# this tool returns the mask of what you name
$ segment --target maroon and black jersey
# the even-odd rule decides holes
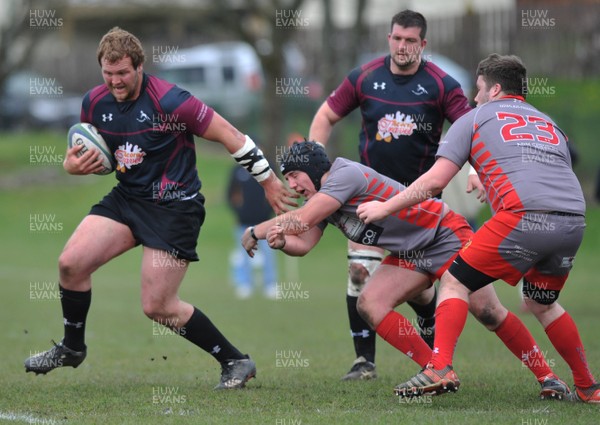
[[[120,188],[132,195],[148,200],[161,201],[184,200],[196,196],[201,186],[196,166],[196,157],[194,135],[201,136],[209,126],[214,113],[212,109],[186,91],[168,82],[153,76],[144,74],[140,95],[136,100],[118,103],[105,85],[96,86],[86,94],[83,100],[81,115],[81,121],[90,123],[96,127],[106,142],[114,156],[117,164],[116,174]]]
[[[362,163],[399,182],[409,185],[433,165],[443,127],[444,119],[453,122],[471,109],[465,96],[458,82],[431,62],[423,61],[415,74],[408,76],[394,75],[390,69],[390,55],[374,60],[350,72],[343,82],[327,99],[327,103],[336,114],[342,117],[360,106],[362,122],[359,138],[359,154]]]

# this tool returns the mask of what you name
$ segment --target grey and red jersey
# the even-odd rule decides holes
[[[212,109],[186,91],[168,82],[153,76],[144,74],[140,95],[135,101],[117,102],[105,85],[96,86],[86,94],[83,100],[81,115],[81,121],[90,123],[96,127],[106,142],[117,162],[116,176],[119,181],[119,186],[128,193],[146,200],[163,201],[185,199],[197,194],[201,186],[196,166],[196,157],[194,135],[201,136],[209,126],[214,113]]]
[[[388,250],[396,255],[402,252],[412,251],[425,248],[433,242],[447,206],[438,199],[430,199],[376,222],[366,224],[358,218],[356,212],[357,208],[361,203],[375,200],[384,201],[389,199],[403,190],[405,186],[362,164],[343,158],[338,158],[333,163],[328,176],[319,193],[325,194],[334,198],[342,204],[340,208],[320,224],[321,229],[325,228],[327,223],[331,223],[341,230],[347,238],[360,244],[378,246]]]
[[[507,96],[483,104],[462,117],[453,124],[440,144],[437,156],[447,158],[460,167],[468,160],[475,169],[487,193],[488,200],[494,213],[501,211],[556,211],[583,215],[585,211],[585,202],[580,184],[572,169],[567,137],[546,114],[541,112],[518,96]]]
[[[351,71],[340,85],[327,99],[327,104],[339,116],[344,117],[356,108],[360,108],[362,121],[359,137],[360,162],[403,184],[410,184],[433,165],[445,118],[453,122],[471,109],[458,82],[432,63],[423,61],[415,74],[408,76],[394,75],[390,69],[390,55],[374,60]]]

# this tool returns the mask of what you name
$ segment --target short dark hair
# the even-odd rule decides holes
[[[526,67],[518,56],[512,55],[500,55],[495,52],[479,62],[475,76],[482,76],[488,89],[495,84],[499,84],[503,92],[509,95],[518,95],[526,97],[527,91],[527,74]]]
[[[420,28],[420,37],[422,40],[425,39],[427,30],[427,22],[424,16],[420,13],[410,10],[403,10],[392,17],[391,24],[391,29],[396,24],[406,28],[409,27],[416,27]]]

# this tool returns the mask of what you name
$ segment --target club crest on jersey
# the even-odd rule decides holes
[[[128,142],[124,145],[120,145],[115,152],[115,157],[118,163],[117,167],[117,171],[125,173],[127,169],[131,169],[132,166],[141,164],[146,153],[144,152],[136,145],[135,146]]]
[[[151,121],[151,118],[142,110],[140,110],[139,116],[136,120],[141,123],[145,121]]]
[[[419,84],[417,84],[417,89],[415,90],[411,90],[413,94],[420,96],[420,95],[424,94],[428,94],[427,90],[421,85]]]
[[[398,111],[394,114],[385,114],[385,116],[378,121],[378,131],[376,135],[376,140],[380,141],[382,140],[388,143],[391,142],[392,138],[397,139],[403,135],[410,136],[417,127],[411,116]]]

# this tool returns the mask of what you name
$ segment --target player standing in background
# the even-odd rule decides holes
[[[585,202],[580,185],[573,171],[566,136],[547,115],[525,102],[527,83],[526,68],[518,57],[493,54],[480,62],[477,71],[477,108],[461,118],[450,128],[438,151],[438,158],[433,167],[403,192],[385,202],[368,202],[359,206],[357,215],[367,223],[377,221],[426,199],[430,192],[439,193],[467,160],[474,167],[484,184],[493,215],[474,235],[441,279],[439,302],[436,312],[436,332],[432,357],[426,368],[410,380],[397,386],[395,390],[399,396],[416,396],[426,393],[442,393],[457,388],[459,381],[452,367],[454,351],[465,324],[469,306],[469,294],[501,278],[514,286],[523,278],[523,292],[528,307],[542,325],[553,346],[568,364],[573,374],[575,387],[573,399],[591,403],[600,403],[600,388],[589,369],[579,332],[571,316],[556,302],[565,283],[582,240],[585,227]]]
[[[231,344],[201,311],[178,297],[178,290],[187,270],[189,262],[198,260],[196,249],[198,235],[205,217],[204,198],[199,191],[202,186],[197,173],[194,135],[219,143],[260,182],[272,207],[279,213],[294,203],[287,200],[288,191],[271,170],[267,161],[249,137],[245,136],[212,109],[177,86],[143,72],[144,54],[141,42],[133,35],[115,26],[101,39],[97,52],[104,82],[87,93],[82,103],[81,120],[96,126],[116,158],[118,165],[116,172],[118,183],[90,212],[79,225],[67,243],[59,259],[60,291],[64,325],[64,339],[49,350],[25,360],[25,370],[44,374],[58,367],[68,366],[77,367],[86,357],[85,331],[87,314],[91,303],[91,274],[102,265],[138,245],[143,245],[141,272],[141,299],[143,311],[150,319],[171,329],[213,356],[222,365],[221,379],[216,388],[240,388],[257,373],[254,362]],[[77,158],[81,145],[67,150],[64,167],[69,174],[85,175],[99,171],[102,166],[97,152],[91,151]]]
[[[356,215],[357,206],[364,200],[376,199],[385,200],[404,190],[404,186],[364,165],[339,157],[331,164],[322,145],[305,141],[291,147],[289,154],[283,158],[281,169],[290,187],[308,199],[302,207],[246,230],[241,242],[249,255],[253,255],[259,241],[266,239],[272,248],[283,250],[287,255],[301,256],[310,251],[320,240],[327,224],[333,224],[350,240],[369,239],[371,244],[390,251],[361,292],[358,302],[358,310],[368,323],[382,338],[422,367],[431,359],[431,350],[408,320],[394,309],[418,293],[433,285],[450,265],[463,245],[472,237],[473,231],[462,216],[453,212],[439,199],[428,199],[402,213],[365,226]],[[501,304],[492,285],[470,294],[470,311],[487,329],[494,332],[512,353],[528,367],[541,385],[541,398],[562,399],[570,393],[569,387],[553,373],[529,331],[519,319]]]
[[[334,125],[356,108],[360,108],[362,121],[359,137],[360,162],[407,186],[415,180],[433,165],[445,118],[453,122],[471,109],[458,82],[435,65],[421,58],[421,54],[427,43],[426,39],[427,23],[422,14],[405,9],[391,19],[391,30],[388,36],[389,55],[379,58],[351,71],[338,88],[330,95],[317,112],[310,127],[309,138],[326,145]],[[384,255],[383,250],[349,241],[348,246],[349,278],[346,298],[351,332],[357,357],[351,369],[342,379],[366,379],[376,377],[375,362],[375,335],[358,313],[356,307],[358,297],[369,277],[380,263]],[[435,321],[436,292],[434,286],[418,297],[407,302],[417,314],[420,332],[431,346]],[[478,199],[484,200],[483,187],[476,176],[471,176],[467,191],[478,188]]]
[[[274,251],[269,249],[267,243],[263,241],[260,252],[262,261],[252,263],[242,248],[237,242],[247,227],[269,219],[273,216],[272,210],[264,195],[263,189],[242,166],[236,165],[231,171],[227,192],[228,205],[234,214],[236,219],[234,231],[235,241],[235,248],[230,257],[231,267],[231,275],[236,291],[236,296],[241,299],[248,299],[254,291],[254,270],[255,266],[261,270],[260,278],[263,295],[270,299],[276,299],[277,265],[277,259]]]

